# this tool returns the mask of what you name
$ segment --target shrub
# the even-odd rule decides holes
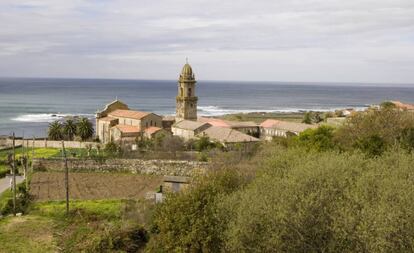
[[[209,175],[200,177],[189,190],[173,195],[169,195],[164,203],[157,206],[154,215],[152,229],[153,234],[148,246],[147,251],[152,252],[218,252],[223,244],[222,231],[224,223],[220,218],[216,216],[218,202],[221,196],[237,190],[243,183],[243,178],[235,171],[225,170],[223,171],[217,171]]]
[[[315,129],[308,129],[301,133],[296,140],[297,140],[297,144],[304,146],[309,150],[324,151],[330,150],[334,148],[335,148],[334,135],[334,128],[327,126],[323,125]]]
[[[414,245],[414,219],[411,214],[414,210],[414,194],[412,167],[414,157],[395,153],[387,153],[379,159],[366,159],[361,155],[340,154],[327,152],[318,154],[304,152],[300,149],[279,149],[264,163],[258,177],[248,187],[224,197],[218,206],[218,216],[230,221],[224,231],[224,244],[222,250],[229,252],[409,252]]]

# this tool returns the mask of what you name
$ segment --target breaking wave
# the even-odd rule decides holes
[[[228,114],[247,113],[257,112],[270,113],[294,113],[310,111],[314,111],[325,112],[338,110],[345,109],[344,107],[340,108],[339,107],[333,108],[288,108],[266,109],[229,109],[223,108],[216,106],[198,106],[198,111],[201,115],[208,116],[215,116]],[[346,108],[352,108],[356,110],[364,110],[369,107],[368,106],[348,107]]]
[[[94,116],[91,114],[64,114],[58,113],[54,114],[50,113],[42,113],[40,114],[29,114],[21,115],[17,117],[12,119],[13,121],[26,122],[45,123],[49,123],[57,120],[61,120],[67,117],[86,117],[90,118]]]

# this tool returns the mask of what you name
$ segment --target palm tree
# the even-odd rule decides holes
[[[73,140],[74,137],[76,133],[77,129],[75,121],[71,119],[68,119],[63,125],[63,133],[68,140]]]
[[[88,139],[92,137],[94,132],[93,126],[92,124],[87,118],[83,117],[84,118],[81,118],[77,124],[77,134],[83,141]]]
[[[62,140],[63,138],[62,128],[62,124],[59,121],[55,121],[49,124],[48,135],[48,139],[53,140]]]

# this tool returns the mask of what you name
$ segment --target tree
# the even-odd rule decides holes
[[[308,124],[312,124],[311,112],[306,112],[304,115],[302,122],[303,123]]]
[[[68,119],[63,125],[63,133],[66,138],[71,141],[72,139],[73,141],[75,134],[76,136],[77,129],[76,122],[74,120],[70,119]]]
[[[62,125],[59,121],[55,121],[49,124],[48,133],[48,139],[51,140],[62,140],[63,138]]]
[[[326,151],[334,148],[335,147],[334,136],[334,128],[328,126],[323,125],[315,129],[308,129],[304,131],[298,136],[297,141],[298,144],[306,147],[310,150],[322,151]]]
[[[162,144],[163,150],[170,152],[182,151],[184,148],[184,144],[183,139],[177,136],[165,136],[167,137],[163,138]]]
[[[77,124],[77,128],[76,132],[79,137],[80,137],[82,141],[92,138],[94,131],[92,123],[86,118],[84,117],[82,118],[81,118]]]

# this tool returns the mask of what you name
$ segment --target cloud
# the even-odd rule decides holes
[[[414,72],[407,69],[414,67],[414,4],[412,0],[328,0],[239,0],[235,1],[163,0],[154,1],[146,0],[137,1],[127,0],[3,0],[0,4],[0,76],[44,76],[146,78],[174,79],[184,58],[188,55],[200,77],[207,79],[317,81],[406,82],[414,83]]]

